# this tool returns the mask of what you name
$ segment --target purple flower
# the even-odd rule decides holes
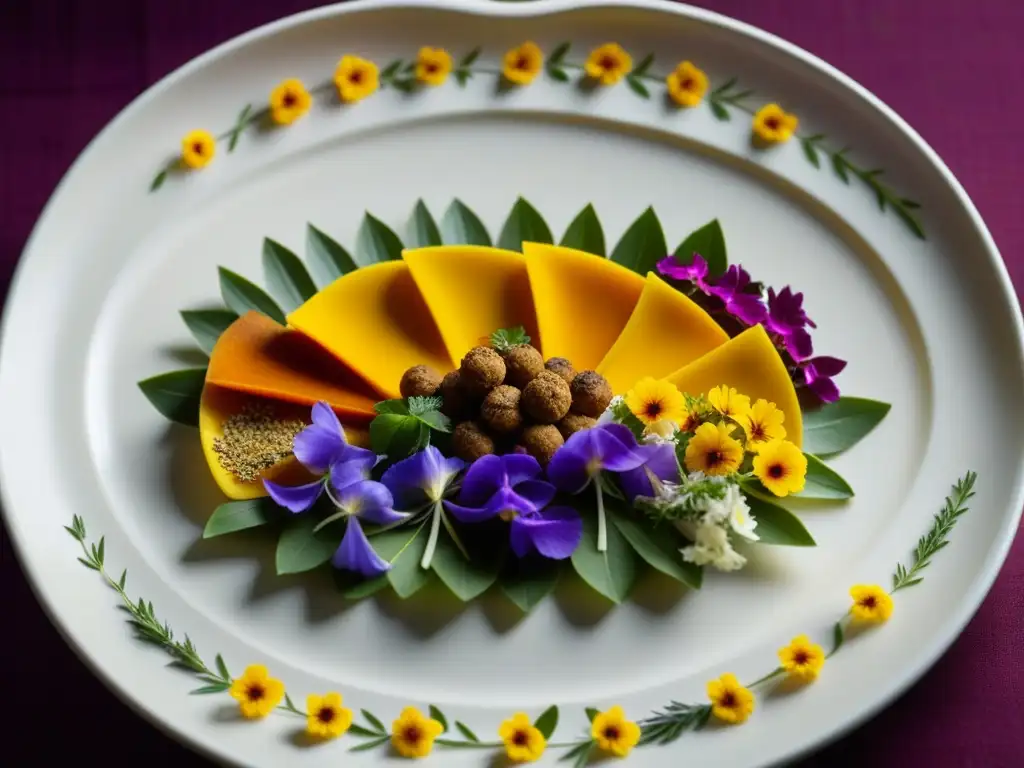
[[[624,490],[632,496],[635,492],[649,487],[645,466],[663,479],[677,476],[677,467],[669,445],[640,445],[631,431],[621,424],[609,423],[573,434],[552,458],[548,466],[548,477],[555,486],[564,491],[575,494],[581,492],[602,470],[618,473],[623,481]],[[667,459],[672,459],[670,469]]]
[[[335,568],[357,572],[366,577],[376,576],[388,570],[391,566],[374,551],[361,526],[361,519],[380,525],[390,525],[405,520],[408,516],[394,511],[392,493],[381,483],[364,479],[350,483],[333,498],[339,512],[323,520],[318,527],[343,517],[347,519],[345,534],[331,561]]]
[[[295,486],[286,486],[267,480],[263,481],[264,486],[271,498],[279,505],[294,513],[304,512],[314,505],[325,489],[329,485],[335,496],[339,495],[350,484],[368,479],[372,468],[376,463],[378,457],[370,451],[352,448],[360,453],[352,453],[348,460],[338,462],[332,465],[329,472],[323,477],[311,483]]]
[[[372,578],[384,573],[390,569],[390,564],[378,555],[372,547],[359,522],[358,518],[353,517],[348,520],[345,534],[342,541],[331,560],[333,566],[340,570],[348,570],[356,572],[367,578]]]
[[[720,299],[724,303],[726,311],[749,326],[764,322],[768,316],[768,312],[758,295],[746,291],[750,283],[750,277],[746,270],[737,265],[731,265],[717,283],[710,288],[710,293]]]
[[[638,496],[657,497],[655,484],[662,481],[679,482],[679,467],[675,452],[674,443],[662,442],[640,446],[639,450],[646,455],[644,464],[636,469],[620,472],[619,477],[622,488],[630,502]]]
[[[657,269],[661,274],[677,280],[693,282],[704,294],[710,294],[710,286],[707,280],[709,269],[707,261],[698,253],[693,253],[691,265],[682,265],[675,256],[666,256],[657,263]]]
[[[326,402],[317,402],[312,409],[312,424],[301,431],[294,439],[293,451],[299,462],[310,471],[319,474],[341,461],[356,457],[376,456],[371,451],[348,444],[341,424],[336,415]]]
[[[805,326],[816,327],[814,323],[806,314],[802,306],[803,293],[793,293],[788,285],[777,294],[769,287],[768,292],[768,314],[765,324],[769,331],[773,332],[785,338],[798,330],[803,330]]]
[[[809,333],[803,328],[796,328],[787,335],[782,337],[784,347],[794,361],[799,362],[808,358],[813,354],[813,344]]]
[[[835,402],[839,397],[839,391],[832,378],[840,373],[847,365],[846,361],[837,358],[825,356],[819,356],[805,362],[802,367],[805,384],[822,402],[828,403]]]
[[[382,481],[392,493],[398,506],[403,509],[441,500],[453,480],[465,466],[465,462],[457,458],[446,458],[435,446],[429,446],[410,457],[396,463],[383,474]]]

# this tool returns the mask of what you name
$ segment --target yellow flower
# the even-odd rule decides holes
[[[546,747],[546,740],[538,728],[533,726],[528,716],[521,712],[513,715],[513,717],[503,722],[498,729],[498,733],[505,746],[507,758],[513,762],[534,762],[542,756]]]
[[[741,685],[735,676],[727,673],[718,678],[707,683],[707,693],[712,705],[712,714],[724,722],[736,724],[745,722],[755,709],[755,698],[753,692]]]
[[[517,85],[529,85],[541,71],[543,64],[543,55],[541,50],[534,42],[526,42],[521,45],[508,51],[504,56],[502,73],[506,80]]]
[[[194,130],[185,135],[182,141],[182,159],[186,166],[193,169],[203,168],[213,160],[216,150],[216,139],[211,133],[205,130]]]
[[[778,651],[778,656],[781,666],[791,678],[804,682],[811,682],[817,678],[825,662],[825,652],[821,646],[811,642],[805,634],[793,638],[789,644]]]
[[[853,605],[850,610],[854,620],[871,623],[883,623],[889,619],[893,610],[893,601],[890,595],[881,587],[877,585],[856,585],[850,589],[850,594],[853,600]]]
[[[440,48],[422,47],[418,53],[415,72],[417,80],[429,86],[437,86],[443,84],[452,70],[453,65],[451,55],[445,50]]]
[[[739,468],[744,456],[744,451],[740,442],[730,436],[732,425],[724,422],[719,424],[707,423],[700,425],[687,445],[684,458],[686,469],[691,472],[700,471],[708,475],[727,475],[736,472]]]
[[[276,123],[282,125],[288,125],[304,115],[310,108],[312,101],[311,96],[301,81],[297,79],[287,79],[274,88],[270,95],[269,102],[272,120]]]
[[[807,458],[796,445],[786,440],[773,440],[756,446],[757,452],[753,459],[753,470],[755,475],[769,491],[780,498],[804,489],[807,466]]]
[[[764,106],[753,117],[753,132],[761,141],[769,143],[782,143],[789,140],[796,132],[798,125],[798,118],[794,115],[786,113],[778,104],[771,103]]]
[[[639,741],[641,733],[639,726],[634,722],[627,720],[621,706],[616,705],[605,712],[598,713],[592,721],[591,736],[599,748],[618,757],[626,757]]]
[[[736,389],[724,385],[713,388],[708,394],[707,399],[711,406],[723,416],[739,421],[743,420],[750,411],[750,398],[745,395],[739,394]]]
[[[700,104],[708,88],[708,79],[706,74],[689,61],[683,61],[666,78],[667,90],[670,96],[678,105],[686,107],[693,107]]]
[[[426,717],[416,707],[405,707],[398,718],[392,722],[391,744],[402,757],[413,758],[426,757],[431,751],[435,740],[444,730],[442,724],[436,720]]]
[[[584,65],[584,69],[587,75],[603,85],[614,85],[624,78],[632,69],[632,58],[622,47],[615,43],[607,43],[596,48],[590,53]]]
[[[738,419],[746,434],[749,449],[754,450],[756,444],[785,439],[787,433],[783,426],[784,414],[775,404],[759,398],[749,410],[745,417]]]
[[[285,689],[281,681],[270,677],[267,668],[262,665],[252,665],[246,668],[242,676],[234,680],[229,689],[229,694],[239,702],[242,715],[247,718],[260,718],[264,717],[274,710],[284,697]]]
[[[666,381],[659,381],[649,376],[637,382],[625,396],[625,403],[632,413],[646,426],[662,420],[668,420],[678,423],[683,419],[686,413],[685,399],[676,386]]]
[[[313,736],[325,739],[335,738],[341,736],[350,728],[353,718],[352,710],[342,706],[342,695],[332,692],[322,696],[311,694],[307,697],[307,733]]]
[[[687,433],[695,433],[698,428],[704,423],[704,415],[696,400],[686,410],[683,418],[680,422],[680,431]]]
[[[373,62],[351,55],[345,55],[340,60],[335,71],[334,80],[341,101],[348,103],[357,102],[372,94],[379,88],[379,74],[377,66]]]

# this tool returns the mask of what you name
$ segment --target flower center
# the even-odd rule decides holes
[[[193,152],[198,155],[203,155],[205,149],[204,145],[200,142],[194,142],[192,146]]]
[[[619,726],[608,726],[604,729],[603,733],[604,737],[610,741],[617,741],[620,737],[620,731]]]
[[[438,64],[434,62],[428,62],[425,66],[426,72],[430,74],[434,74],[438,72],[439,68]]]
[[[515,732],[512,741],[517,746],[527,746],[529,742],[529,737],[527,732],[523,730],[519,730]]]
[[[607,70],[611,70],[616,68],[618,63],[616,57],[609,55],[604,55],[600,60],[599,65],[602,69]]]
[[[785,473],[785,469],[781,464],[775,464],[770,466],[768,470],[768,474],[771,478],[776,479],[780,479],[784,477]]]
[[[403,740],[410,744],[418,744],[422,737],[422,730],[416,725],[406,726],[402,733]]]
[[[861,600],[861,605],[867,608],[872,609],[876,607],[877,602],[875,596],[867,596]]]
[[[317,719],[324,724],[332,722],[335,718],[335,711],[330,707],[322,707],[317,714]]]
[[[657,419],[659,417],[663,410],[662,404],[657,401],[653,401],[646,404],[644,410],[647,417],[653,420]]]
[[[706,465],[710,468],[717,467],[723,460],[722,453],[718,450],[710,450],[706,456]]]
[[[357,85],[362,83],[363,79],[363,74],[361,70],[355,70],[349,74],[349,82]]]
[[[498,516],[501,519],[506,522],[511,522],[517,515],[517,511],[513,509],[505,509],[500,512]]]
[[[765,126],[772,130],[778,130],[781,126],[779,119],[776,117],[770,117],[765,120]]]
[[[256,683],[251,683],[246,690],[247,698],[251,701],[258,701],[264,698],[265,694],[265,689],[263,685]]]
[[[528,58],[524,55],[520,55],[517,59],[515,63],[515,69],[522,70],[528,70],[530,62]]]
[[[692,78],[688,77],[681,81],[680,85],[683,90],[690,90],[694,87],[694,82]]]
[[[735,693],[732,691],[725,691],[720,698],[719,702],[720,706],[728,708],[733,708],[737,706],[737,701]]]
[[[292,107],[296,105],[297,101],[297,97],[293,92],[289,91],[290,92],[286,92],[282,100],[283,106],[288,107]]]
[[[751,440],[758,441],[764,440],[765,436],[765,430],[763,424],[753,423],[751,425],[750,433]]]
[[[810,661],[808,653],[804,650],[800,650],[795,653],[793,658],[794,662],[798,665],[805,665]]]

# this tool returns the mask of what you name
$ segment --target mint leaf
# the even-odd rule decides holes
[[[532,338],[526,333],[524,326],[507,329],[500,329],[491,334],[490,339],[491,346],[500,353],[505,353],[517,346],[529,344]]]

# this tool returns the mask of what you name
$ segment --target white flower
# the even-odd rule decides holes
[[[752,541],[760,540],[758,534],[754,532],[757,522],[750,513],[750,509],[737,486],[730,486],[724,501],[728,508],[728,522],[733,532],[746,539]]]
[[[717,569],[725,572],[739,570],[746,564],[747,560],[728,545],[725,550],[719,553],[719,556],[713,561],[712,565]]]
[[[645,443],[656,443],[673,442],[679,429],[678,425],[673,421],[669,419],[663,419],[647,425],[644,430],[643,437]]]
[[[598,417],[597,422],[599,426],[604,424],[615,423],[614,412],[618,405],[623,402],[624,397],[620,395],[612,398],[609,404],[602,414]]]
[[[728,532],[724,526],[725,520],[715,522],[705,516],[697,526],[694,535],[694,544],[680,550],[684,561],[700,565],[709,564],[722,571],[733,571],[742,568],[746,563],[746,559],[734,550],[729,540]]]

